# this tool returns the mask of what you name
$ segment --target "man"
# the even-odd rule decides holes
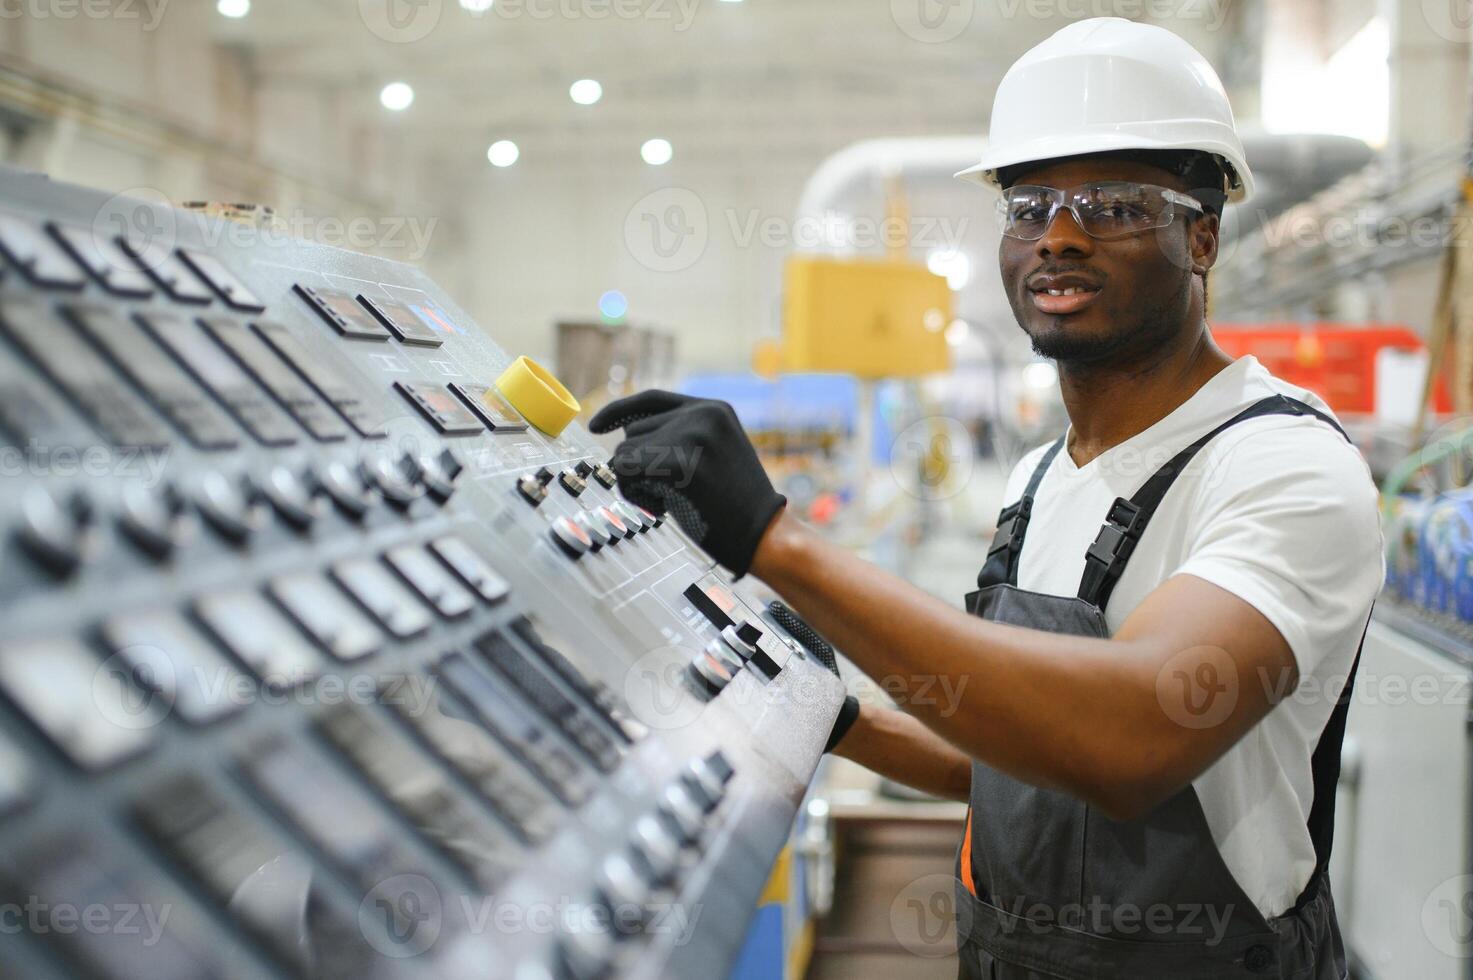
[[[1070,424],[1066,437],[1027,456],[1013,472],[999,529],[966,612],[953,609],[822,540],[785,512],[727,405],[651,391],[609,406],[593,422],[594,431],[627,428],[614,458],[624,492],[646,506],[668,510],[728,568],[758,574],[872,678],[940,679],[962,694],[950,713],[929,698],[901,699],[904,713],[846,702],[831,741],[843,755],[900,780],[972,803],[957,874],[963,977],[1344,978],[1344,956],[1326,877],[1345,698],[1382,570],[1378,507],[1367,467],[1316,396],[1275,379],[1251,357],[1233,361],[1214,345],[1204,319],[1207,275],[1217,256],[1220,207],[1251,192],[1251,180],[1222,87],[1203,57],[1164,29],[1103,17],[1070,25],[1023,57],[999,86],[986,158],[969,172],[1002,191],[1001,276],[1017,319],[1039,353],[1056,360]],[[693,480],[678,487],[654,465],[670,447],[700,455]]]

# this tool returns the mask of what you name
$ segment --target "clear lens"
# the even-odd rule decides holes
[[[1173,218],[1173,205],[1161,186],[1127,182],[1100,182],[1066,190],[1029,185],[1015,185],[1006,191],[998,206],[1000,229],[1004,235],[1024,240],[1037,240],[1043,236],[1058,207],[1067,207],[1084,230],[1094,238],[1105,240],[1124,237],[1168,224]]]

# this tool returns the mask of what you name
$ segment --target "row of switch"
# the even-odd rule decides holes
[[[591,464],[586,460],[581,460],[557,473],[545,466],[518,478],[516,486],[519,493],[532,507],[538,507],[548,497],[550,485],[555,481],[571,496],[578,497],[585,491],[590,477],[607,489],[613,489],[616,484],[615,473],[604,463]]]
[[[676,780],[666,787],[655,812],[638,818],[633,826],[626,849],[609,854],[599,866],[594,903],[606,928],[580,928],[562,935],[557,951],[560,980],[598,980],[608,974],[620,942],[631,937],[630,927],[643,927],[654,910],[651,903],[659,890],[675,884],[682,850],[698,848],[710,814],[720,805],[735,770],[719,749],[708,756],[692,760]]]
[[[149,556],[162,561],[188,540],[194,529],[191,505],[217,533],[232,543],[241,545],[264,526],[268,507],[292,527],[304,531],[321,515],[320,500],[329,499],[350,519],[361,520],[378,497],[401,510],[423,495],[443,504],[453,494],[464,465],[448,447],[434,458],[405,453],[397,461],[381,455],[361,462],[356,468],[337,461],[309,469],[302,477],[286,467],[276,467],[260,476],[249,476],[237,482],[218,471],[206,471],[191,480],[187,490],[169,482],[155,488],[133,483],[121,490],[116,521],[122,533]],[[40,485],[28,491],[22,502],[18,539],[30,554],[53,572],[64,575],[95,556],[99,541],[95,506],[81,491],[62,499]]]
[[[596,552],[606,545],[612,545],[662,525],[664,519],[622,500],[615,500],[610,503],[581,510],[570,516],[559,516],[552,521],[549,533],[555,544],[571,558],[577,559],[590,552]]]
[[[81,289],[89,276],[112,295],[140,300],[153,295],[155,285],[172,299],[182,303],[209,305],[216,295],[231,308],[245,312],[261,312],[265,307],[213,254],[182,248],[170,251],[161,241],[140,245],[124,237],[109,237],[97,234],[97,229],[49,222],[43,230],[18,217],[0,213],[0,253],[36,287],[72,290]]]
[[[342,661],[355,661],[382,650],[386,636],[405,641],[426,632],[435,622],[431,612],[448,621],[468,615],[479,602],[496,603],[507,597],[510,587],[467,541],[451,534],[427,543],[396,546],[377,558],[368,556],[337,561],[325,576],[314,571],[292,572],[270,580],[263,590],[232,588],[200,596],[191,605],[194,621],[169,608],[117,614],[101,623],[100,638],[132,676],[161,694],[183,721],[198,725],[212,723],[234,712],[240,703],[230,698],[239,675],[221,649],[249,668],[269,690],[282,691],[319,678],[326,668],[319,649]],[[0,686],[74,762],[86,770],[104,769],[150,746],[159,714],[150,701],[139,709],[120,674],[99,670],[97,660],[79,638],[51,638],[0,646]]]

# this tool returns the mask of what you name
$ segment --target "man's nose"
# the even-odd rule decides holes
[[[1094,240],[1081,226],[1070,209],[1061,206],[1053,216],[1040,239],[1036,242],[1036,252],[1041,257],[1051,257],[1069,254],[1090,255],[1094,250]]]

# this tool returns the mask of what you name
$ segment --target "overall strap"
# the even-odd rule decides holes
[[[997,529],[986,560],[977,578],[979,589],[995,584],[1017,584],[1018,557],[1021,553],[1034,499],[1044,475],[1063,446],[1066,436],[1061,436],[1045,453],[1033,472],[1020,499],[1002,510],[999,516]]]
[[[1205,434],[1177,454],[1159,470],[1128,500],[1122,497],[1115,500],[1097,537],[1088,550],[1078,596],[1104,610],[1112,592],[1146,526],[1174,483],[1202,448],[1223,431],[1241,422],[1267,415],[1309,415],[1328,423],[1349,440],[1343,429],[1333,418],[1298,400],[1279,394],[1260,400]]]
[[[1340,776],[1343,745],[1352,693],[1370,620],[1368,616],[1351,668],[1329,719],[1311,758],[1313,800],[1307,824],[1316,855],[1316,872],[1296,902],[1297,908],[1313,898],[1317,877],[1328,870],[1333,844],[1337,790]]]

